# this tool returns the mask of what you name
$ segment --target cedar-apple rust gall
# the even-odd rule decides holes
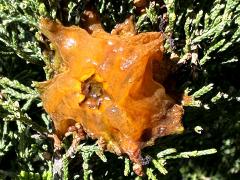
[[[142,167],[144,163],[141,155],[141,151],[144,147],[153,145],[155,140],[159,137],[182,132],[183,128],[181,121],[183,110],[182,106],[179,104],[180,100],[179,96],[175,96],[167,89],[171,89],[167,79],[169,72],[167,64],[167,59],[163,57],[163,33],[157,32],[135,33],[133,22],[129,18],[124,23],[119,25],[110,33],[105,32],[102,28],[96,17],[92,12],[88,11],[85,17],[83,28],[75,26],[66,27],[59,23],[48,19],[42,18],[39,25],[41,31],[50,41],[55,52],[54,62],[52,67],[54,67],[55,74],[50,80],[40,83],[40,90],[44,108],[54,122],[55,133],[61,140],[65,134],[77,124],[81,136],[80,140],[87,136],[98,140],[99,146],[118,155],[127,154],[134,164],[133,170],[139,175],[143,174]]]

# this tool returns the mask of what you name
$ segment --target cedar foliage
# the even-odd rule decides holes
[[[240,99],[239,82],[240,76],[237,70],[240,66],[239,61],[240,56],[238,52],[240,43],[240,0],[214,0],[210,1],[204,0],[200,1],[194,0],[164,0],[166,9],[163,5],[163,1],[152,1],[146,9],[146,13],[140,15],[136,10],[131,0],[96,0],[91,2],[99,13],[103,26],[109,31],[118,23],[124,20],[128,15],[133,14],[139,32],[148,31],[164,31],[166,38],[165,48],[167,56],[179,61],[178,74],[179,89],[185,90],[185,93],[192,96],[193,100],[190,104],[185,104],[185,115],[183,121],[186,131],[180,135],[161,138],[154,146],[144,149],[143,153],[146,160],[146,178],[151,179],[204,179],[208,178],[217,179],[230,179],[237,178],[240,174]],[[41,16],[58,19],[65,25],[79,24],[80,17],[89,0],[63,0],[59,1],[49,0],[0,0],[0,128],[0,179],[51,179],[55,178],[70,179],[141,179],[133,173],[130,161],[125,157],[118,157],[113,154],[101,151],[91,139],[85,141],[80,144],[76,153],[69,153],[71,136],[63,140],[63,150],[60,158],[54,154],[52,142],[46,135],[52,132],[51,120],[43,110],[39,95],[34,86],[38,81],[42,81],[51,77],[51,59],[42,53],[44,45],[38,31],[38,21]],[[164,13],[167,13],[168,20],[164,19]],[[215,155],[201,156],[214,153]]]

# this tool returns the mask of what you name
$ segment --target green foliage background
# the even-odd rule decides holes
[[[182,135],[165,137],[158,140],[155,146],[144,149],[143,155],[151,161],[146,167],[146,178],[151,179],[237,179],[240,175],[240,86],[239,60],[240,56],[240,0],[164,0],[166,8],[162,7],[163,1],[153,1],[146,9],[146,13],[140,15],[136,10],[131,0],[96,0],[91,2],[99,13],[103,25],[108,32],[118,23],[123,21],[128,15],[133,14],[139,32],[148,31],[164,31],[166,38],[166,55],[178,61],[178,87],[194,98],[191,104],[185,104],[185,115],[183,120],[185,131]],[[141,179],[132,172],[132,165],[126,157],[118,157],[113,154],[101,151],[92,140],[87,140],[79,145],[77,152],[73,153],[69,151],[71,137],[66,138],[63,143],[63,151],[59,160],[54,152],[51,139],[47,138],[47,134],[52,132],[52,126],[51,121],[43,109],[39,95],[34,86],[35,82],[43,81],[51,76],[51,60],[42,53],[44,45],[38,32],[38,21],[41,16],[58,19],[65,25],[79,25],[81,15],[89,1],[85,0],[0,0],[0,137],[0,179],[64,179]],[[168,17],[168,23],[164,17],[164,12]]]

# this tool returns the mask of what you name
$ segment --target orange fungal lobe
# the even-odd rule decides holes
[[[49,80],[40,84],[42,102],[44,108],[53,120],[57,136],[61,139],[68,130],[77,123],[81,125],[86,134],[92,138],[98,139],[99,145],[107,150],[117,154],[127,154],[134,164],[135,173],[142,175],[142,164],[141,149],[147,146],[153,145],[155,140],[159,137],[183,131],[181,120],[183,113],[183,109],[170,94],[168,94],[162,82],[165,80],[166,72],[161,70],[165,68],[163,62],[163,34],[159,32],[149,32],[136,34],[134,27],[130,19],[118,26],[110,34],[104,31],[94,18],[94,15],[89,12],[91,15],[90,23],[85,19],[84,29],[76,26],[65,27],[58,22],[42,18],[39,26],[41,31],[50,41],[55,51],[53,70],[55,71],[55,75]],[[153,78],[153,73],[158,70],[158,81]],[[154,67],[157,63],[160,67],[159,69]]]

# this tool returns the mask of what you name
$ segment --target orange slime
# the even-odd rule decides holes
[[[163,61],[163,34],[159,32],[151,32],[136,34],[133,25],[129,19],[124,23],[119,25],[110,33],[105,32],[95,20],[94,15],[90,13],[88,16],[84,26],[85,30],[77,26],[65,27],[58,22],[54,22],[47,19],[41,19],[40,26],[40,30],[51,42],[55,51],[55,54],[53,67],[55,74],[51,80],[41,83],[41,96],[44,108],[53,120],[57,136],[62,138],[70,126],[74,126],[76,123],[80,124],[88,136],[98,140],[99,144],[107,150],[119,154],[127,154],[135,165],[134,170],[138,175],[142,175],[142,164],[141,149],[147,146],[153,145],[156,138],[167,135],[183,131],[181,121],[183,110],[182,106],[178,105],[175,100],[166,94],[164,86],[157,82],[153,78],[153,62],[159,62]],[[165,72],[159,72],[159,76],[166,77]]]

